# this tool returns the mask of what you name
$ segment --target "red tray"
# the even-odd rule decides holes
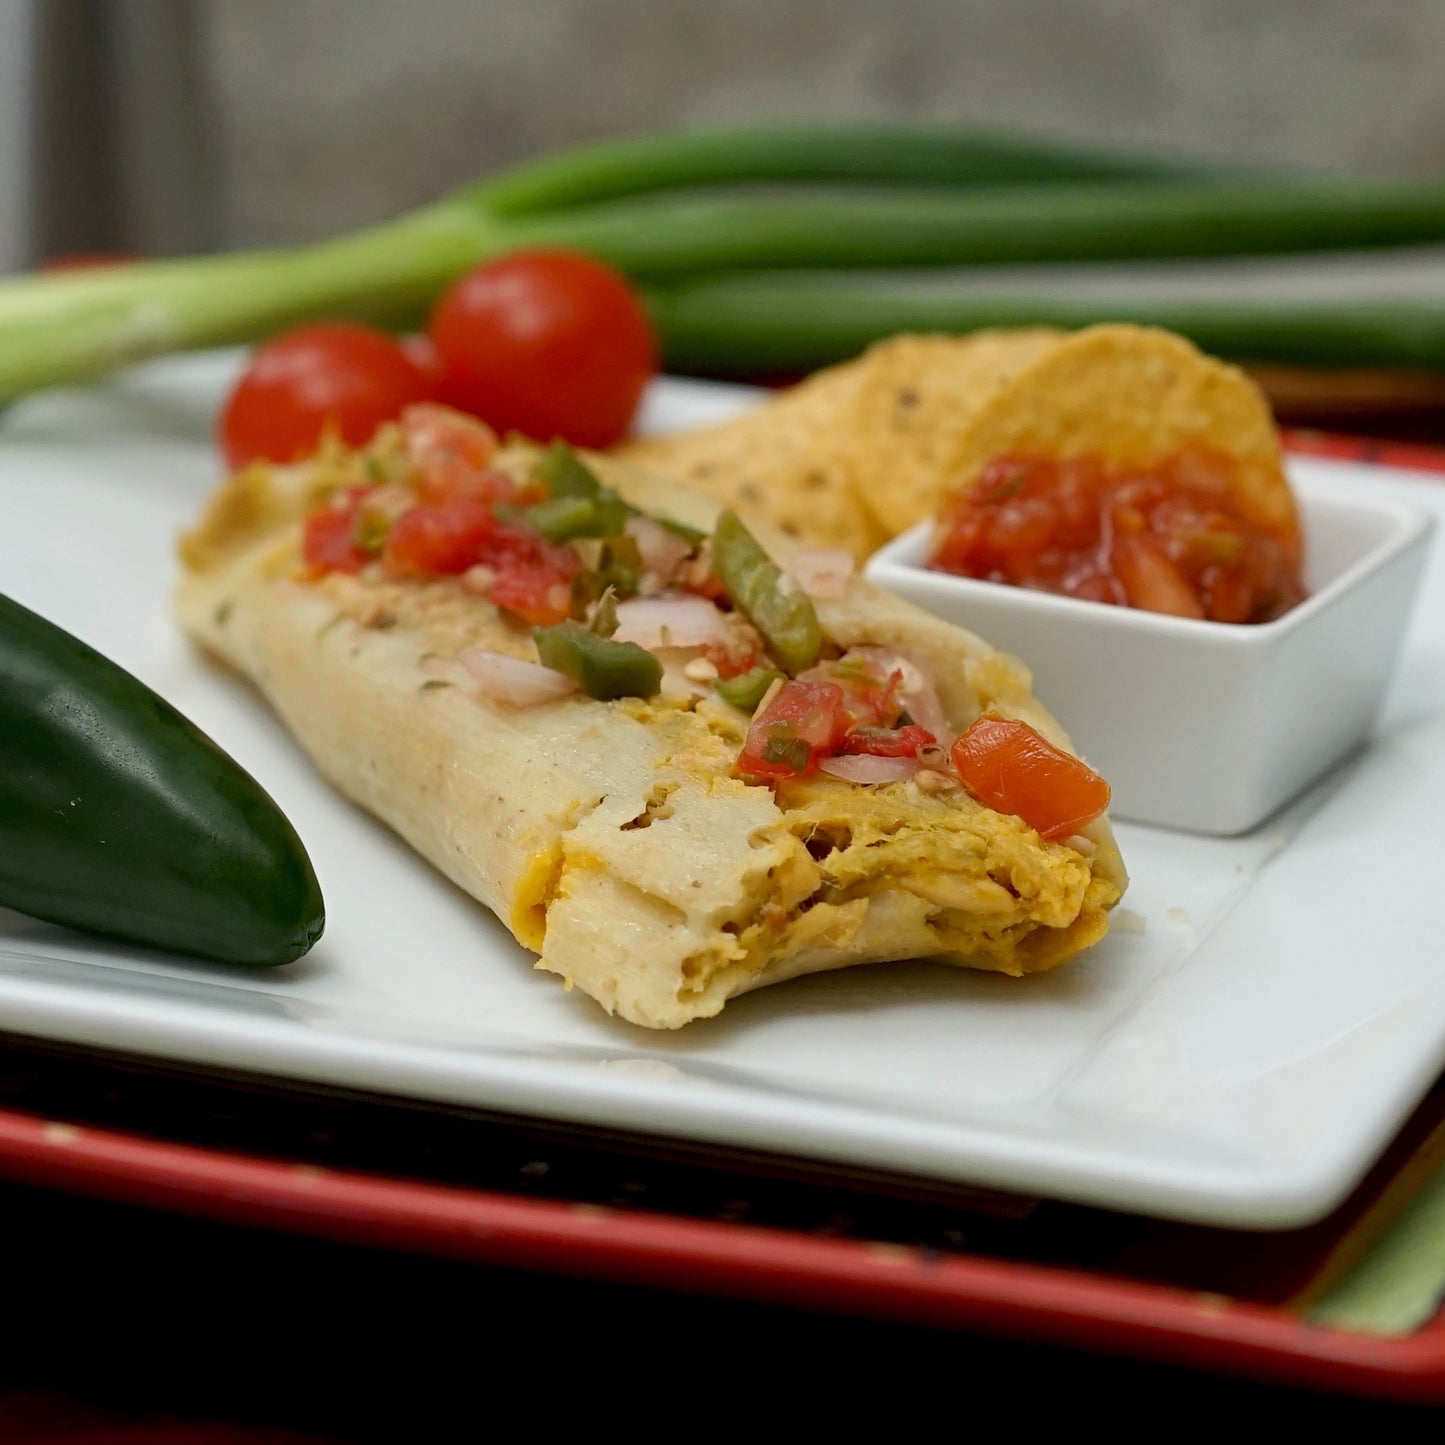
[[[334,1137],[414,1139],[432,1114],[398,1102],[303,1094],[267,1081],[198,1079],[141,1064],[20,1052],[20,1066],[65,1082],[34,1100],[52,1115],[0,1109],[0,1178],[219,1221],[481,1263],[979,1332],[1245,1375],[1273,1382],[1413,1402],[1445,1402],[1445,1314],[1407,1338],[1374,1337],[1310,1325],[1298,1313],[1301,1289],[1358,1253],[1365,1223],[1377,1233],[1382,1209],[1399,1192],[1402,1165],[1445,1144],[1445,1090],[1435,1091],[1353,1199],[1320,1225],[1278,1236],[1152,1222],[1064,1205],[1037,1206],[1065,1219],[1064,1237],[1108,1239],[1106,1269],[1006,1257],[1010,1229],[1057,1258],[1059,1230],[1033,1230],[1034,1202],[959,1190],[908,1203],[908,1182],[844,1177],[777,1179],[797,1164],[760,1158],[712,1160],[713,1178],[730,1194],[771,1188],[774,1203],[811,1190],[816,1208],[872,1197],[884,1212],[910,1209],[965,1223],[984,1249],[921,1247],[861,1231],[848,1238],[820,1235],[815,1217],[788,1228],[599,1201],[615,1184],[587,1197],[530,1197],[517,1189],[463,1185],[313,1161],[337,1156],[336,1146],[307,1149],[305,1140]],[[452,1115],[420,1158],[497,1158],[512,1143],[511,1163],[553,1150],[583,1150],[616,1181],[678,1166],[666,1143],[538,1136],[532,1123]],[[238,1148],[146,1136],[102,1122],[91,1100],[120,1098],[110,1113],[141,1115],[148,1132],[235,1135],[232,1119],[249,1118]],[[1212,1289],[1161,1283],[1182,1262]],[[0,1054],[0,1074],[13,1079],[17,1054]],[[415,1156],[392,1167],[416,1169]]]
[[[1445,1094],[1437,1091],[1353,1199],[1327,1221],[1291,1235],[1255,1236],[1138,1222],[1117,1267],[1096,1268],[901,1243],[895,1238],[829,1237],[813,1229],[782,1227],[568,1198],[538,1198],[506,1188],[401,1176],[387,1168],[338,1167],[265,1132],[216,1146],[205,1120],[188,1119],[190,1138],[148,1136],[176,1131],[144,1106],[107,1122],[52,1097],[33,1110],[0,1109],[0,1178],[232,1223],[489,1264],[803,1307],[1036,1341],[1244,1375],[1272,1382],[1422,1403],[1445,1402],[1445,1312],[1409,1337],[1375,1337],[1311,1325],[1299,1313],[1300,1286],[1357,1248],[1364,1220],[1375,1220],[1405,1159],[1445,1128]],[[1291,451],[1445,472],[1445,452],[1292,431],[1286,438]],[[1215,1270],[1224,1257],[1254,1303],[1224,1291],[1159,1282],[1160,1262],[1185,1257]],[[1023,1218],[1031,1204],[960,1191],[944,1203],[973,1217]],[[799,1166],[757,1159],[745,1162],[755,1179]],[[803,1186],[857,1188],[860,1180],[814,1178]],[[907,1182],[872,1181],[865,1188],[907,1191]],[[61,1059],[51,1069],[95,1068]]]

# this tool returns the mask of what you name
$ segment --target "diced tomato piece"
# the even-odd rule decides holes
[[[737,775],[750,780],[781,779],[813,773],[822,757],[832,754],[847,732],[848,722],[843,689],[833,682],[796,679],[785,683],[771,702],[754,718],[735,768]]]
[[[354,487],[336,496],[310,513],[304,522],[302,536],[302,556],[312,578],[334,571],[355,573],[375,559],[375,553],[359,545],[360,513],[362,501],[370,489],[366,487]]]
[[[510,564],[525,564],[548,568],[563,573],[568,580],[581,569],[581,560],[574,548],[567,544],[549,542],[524,522],[518,520],[496,521],[481,561],[500,568]]]
[[[862,726],[850,731],[843,739],[838,751],[851,755],[868,755],[882,757],[913,757],[922,747],[938,745],[933,733],[916,724],[909,724],[901,728]]]
[[[851,726],[888,728],[897,721],[902,709],[898,694],[902,681],[902,671],[894,671],[885,679],[867,681],[841,681]]]
[[[903,710],[899,694],[903,679],[903,671],[883,665],[874,657],[858,653],[850,653],[837,660],[823,663],[800,674],[800,680],[832,682],[843,690],[849,728],[870,727],[891,728]]]
[[[987,714],[979,718],[952,746],[952,761],[968,791],[989,808],[1018,816],[1048,840],[1068,837],[1106,812],[1110,798],[1109,785],[1078,759],[1054,746],[1025,722]]]
[[[516,492],[515,484],[503,473],[489,467],[498,447],[497,437],[486,424],[475,418],[437,403],[421,403],[408,407],[400,419],[408,457],[418,473],[420,495],[427,502],[440,502],[464,495],[485,502],[512,501]]]
[[[462,496],[446,502],[417,505],[402,513],[390,527],[383,553],[384,566],[392,575],[424,577],[459,574],[481,561],[487,544],[499,528],[489,506],[478,499]]]
[[[581,569],[581,558],[572,546],[549,542],[519,520],[497,523],[480,560],[497,573],[487,593],[493,602],[535,626],[553,625],[566,619],[571,609],[571,581]]]
[[[1150,536],[1126,534],[1116,537],[1110,555],[1112,569],[1122,584],[1130,607],[1183,617],[1202,619],[1205,614],[1197,595],[1162,548]]]
[[[700,649],[701,655],[715,666],[720,678],[728,679],[740,676],[750,671],[762,661],[761,655],[750,642],[743,638],[736,641],[703,643]]]
[[[555,569],[523,563],[510,566],[499,572],[488,593],[494,604],[515,614],[532,626],[549,626],[564,621],[570,615],[571,605],[570,578]]]

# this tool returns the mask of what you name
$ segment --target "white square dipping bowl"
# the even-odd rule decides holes
[[[1373,723],[1393,668],[1424,565],[1434,518],[1400,505],[1296,485],[1306,548],[1307,600],[1274,622],[1243,626],[1179,618],[961,577],[926,568],[933,524],[924,522],[881,549],[865,567],[869,579],[1023,659],[1034,674],[1036,694],[1063,722],[1080,754],[1111,783],[1115,817],[1199,833],[1231,835],[1249,831],[1361,743]]]

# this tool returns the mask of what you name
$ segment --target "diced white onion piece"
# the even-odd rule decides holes
[[[384,484],[373,488],[364,495],[361,506],[366,515],[389,524],[418,503],[418,496],[408,488],[397,484]]]
[[[926,677],[918,687],[910,688],[905,684],[900,693],[900,699],[912,720],[933,735],[944,749],[949,748],[955,739],[955,734],[949,725],[936,689]]]
[[[808,596],[822,600],[841,598],[845,594],[848,581],[855,569],[854,557],[843,549],[804,549],[794,552],[786,565],[786,571]]]
[[[954,741],[954,734],[948,723],[937,689],[923,665],[899,652],[882,647],[859,647],[850,650],[848,656],[863,655],[886,677],[897,671],[903,675],[899,691],[899,700],[913,721],[931,733],[945,749]]]
[[[913,757],[883,757],[868,755],[840,755],[823,759],[819,764],[819,771],[856,784],[881,784],[908,780],[919,770],[919,762]]]
[[[659,694],[665,702],[695,703],[712,692],[712,683],[689,676],[689,670],[692,664],[700,660],[696,649],[680,649],[658,648],[652,653],[663,666],[663,675]]]
[[[459,582],[464,590],[482,596],[488,596],[497,576],[495,569],[484,564],[476,564],[460,575]]]
[[[697,648],[709,643],[726,644],[728,637],[725,614],[706,598],[682,597],[634,598],[617,605],[618,627],[613,639],[623,642],[632,642],[650,650],[658,648]]]
[[[576,690],[577,683],[565,674],[538,664],[481,648],[469,648],[459,654],[459,659],[476,683],[480,692],[488,698],[522,708],[535,706],[565,697]]]
[[[670,579],[678,567],[691,555],[692,547],[688,542],[651,517],[634,515],[627,522],[624,530],[636,543],[644,566],[664,580]]]

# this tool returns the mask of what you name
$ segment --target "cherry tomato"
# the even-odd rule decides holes
[[[992,810],[1017,816],[1047,839],[1066,838],[1104,813],[1110,801],[1109,785],[1078,759],[1054,746],[1026,723],[985,713],[954,743],[950,756],[967,790]]]
[[[559,249],[518,251],[472,270],[442,296],[427,327],[443,366],[442,398],[481,417],[500,433],[515,430],[542,442],[559,437],[578,446],[606,447],[620,440],[626,433],[646,383],[657,369],[657,342],[641,300],[622,276],[586,255]]]
[[[139,255],[130,252],[97,250],[93,251],[75,251],[59,253],[40,262],[35,268],[38,273],[55,274],[76,271],[102,269],[130,264],[140,259]]]
[[[379,425],[432,396],[432,384],[392,337],[371,328],[348,323],[325,323],[293,330],[260,347],[226,403],[219,425],[220,442],[228,464],[234,469],[259,458],[285,463],[313,453],[329,429],[352,447],[367,443]]]
[[[408,333],[399,337],[398,342],[403,352],[428,379],[434,395],[440,395],[443,379],[443,370],[441,360],[430,337],[424,333]]]

